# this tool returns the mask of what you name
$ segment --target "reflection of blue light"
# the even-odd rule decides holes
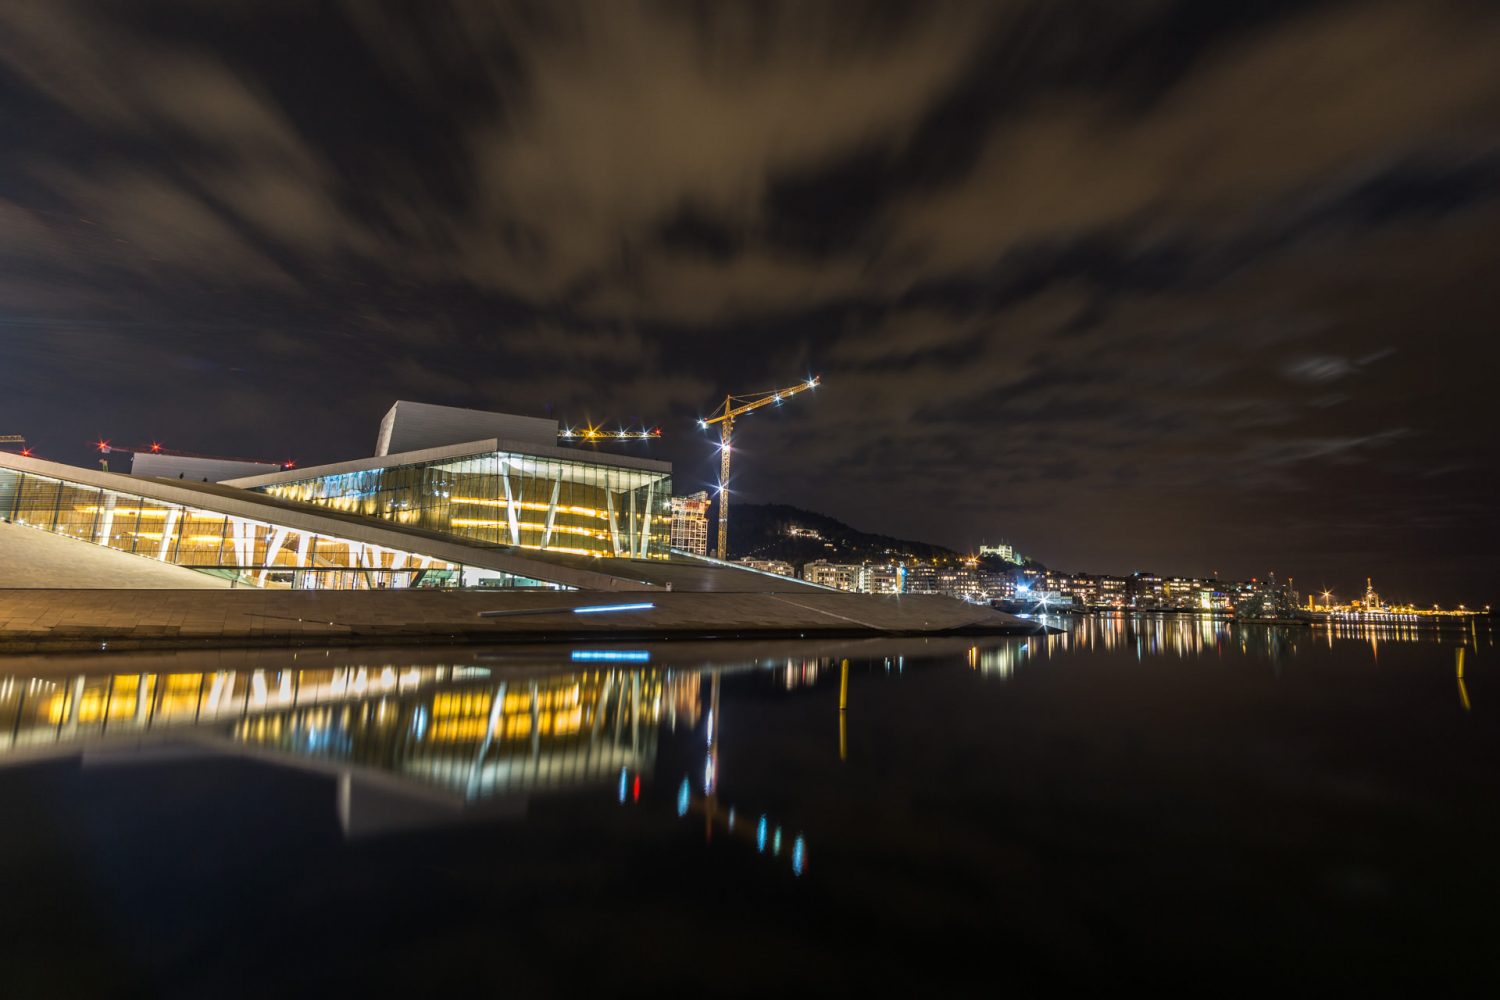
[[[757,851],[764,852],[767,836],[767,819],[763,814],[759,819],[756,836]]]
[[[425,705],[418,705],[414,712],[412,722],[413,734],[413,738],[420,741],[424,737],[428,722],[428,713]]]
[[[677,800],[677,813],[679,817],[684,816],[688,809],[690,801],[690,788],[688,779],[684,778],[679,788]]]
[[[650,652],[642,650],[573,650],[570,655],[572,662],[600,661],[619,662],[650,662]]]
[[[792,850],[792,857],[791,861],[793,874],[800,876],[803,872],[805,857],[805,844],[803,836],[799,834],[795,839]]]
[[[579,614],[601,613],[644,610],[654,609],[654,603],[641,603],[610,605],[603,605],[574,608],[573,612]]]
[[[727,826],[728,830],[732,832],[735,825],[736,813],[734,807],[732,806],[728,810]]]
[[[625,803],[627,792],[627,768],[622,768],[620,774],[618,792],[618,799],[621,804]]]
[[[782,836],[782,830],[779,825],[774,831],[772,843],[772,853],[778,856],[781,848]]]

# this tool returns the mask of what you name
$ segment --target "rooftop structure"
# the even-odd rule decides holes
[[[186,455],[169,452],[137,451],[132,454],[130,473],[135,476],[217,482],[235,478],[279,472],[284,467],[280,464],[238,459],[231,459]]]
[[[557,420],[407,401],[396,401],[381,421],[375,454],[381,456],[442,446],[457,442],[493,438],[544,445],[556,444],[559,428]]]

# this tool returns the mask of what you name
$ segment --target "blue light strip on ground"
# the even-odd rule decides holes
[[[605,605],[573,608],[575,614],[603,613],[644,610],[654,609],[654,603],[635,603],[633,604]]]
[[[650,652],[641,650],[572,650],[570,659],[575,662],[596,661],[623,662],[650,662]]]

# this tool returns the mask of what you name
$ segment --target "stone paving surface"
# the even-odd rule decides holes
[[[97,645],[153,647],[184,645],[331,644],[430,641],[550,641],[580,638],[717,636],[722,637],[917,634],[949,632],[1031,632],[1033,624],[987,608],[927,594],[889,597],[828,592],[741,594],[657,592],[629,596],[631,601],[646,600],[655,605],[647,610],[576,614],[574,608],[622,603],[620,595],[580,592],[373,591],[353,592],[266,591],[247,589],[214,591],[66,590],[0,589],[0,649],[84,648]],[[505,611],[503,617],[479,618],[481,611]]]
[[[104,588],[208,590],[229,588],[229,581],[145,557],[119,552],[97,545],[34,528],[0,521],[0,588]]]

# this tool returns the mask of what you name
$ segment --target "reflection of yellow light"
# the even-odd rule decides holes
[[[478,740],[484,737],[488,722],[488,718],[460,718],[434,723],[428,733],[429,739],[435,742],[460,742]]]
[[[437,693],[432,700],[432,712],[435,719],[449,716],[479,714],[488,715],[491,703],[491,694],[483,691]]]

